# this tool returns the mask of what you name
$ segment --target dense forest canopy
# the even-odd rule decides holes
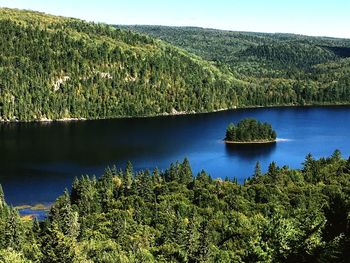
[[[170,113],[176,111],[210,111],[221,108],[232,108],[238,103],[235,89],[245,84],[235,80],[232,75],[223,73],[210,63],[185,51],[150,37],[100,24],[88,23],[76,19],[57,17],[34,12],[5,9],[0,9],[0,88],[0,120],[29,120],[75,118],[87,118],[91,119],[127,116],[140,116]]]
[[[347,262],[350,255],[350,159],[344,160],[338,150],[331,157],[315,160],[310,153],[305,159],[301,170],[290,169],[286,166],[280,167],[274,162],[269,165],[267,173],[263,174],[258,162],[251,176],[242,186],[235,180],[212,179],[204,170],[194,176],[187,158],[181,163],[172,164],[166,171],[134,171],[130,162],[124,171],[109,167],[100,178],[84,176],[74,180],[71,192],[65,191],[52,206],[47,219],[43,222],[33,221],[25,221],[19,217],[18,212],[6,204],[1,187],[0,192],[0,262],[180,262]]]
[[[245,82],[252,88],[246,91],[243,104],[262,105],[304,104],[321,103],[349,103],[350,73],[350,40],[325,37],[312,37],[290,34],[275,34],[244,32],[237,32],[190,27],[139,26],[118,26],[118,28],[128,29],[161,39],[197,55],[213,63],[223,71],[232,73],[236,78]]]
[[[323,104],[350,103],[349,79],[349,41],[340,39],[314,38],[286,35],[274,35],[247,33],[239,33],[191,28],[136,27],[119,29],[103,24],[89,23],[76,19],[52,16],[36,12],[0,8],[0,120],[19,120],[23,121],[74,118],[82,118],[93,119],[132,116],[150,116],[171,113],[203,112],[247,106]],[[165,41],[154,38],[162,37]]]
[[[225,139],[226,142],[275,142],[277,134],[272,128],[271,124],[267,123],[263,123],[252,118],[248,118],[242,120],[236,125],[232,123],[229,124],[226,130],[226,134]]]
[[[293,71],[304,71],[311,70],[313,65],[322,64],[328,62],[338,62],[342,59],[350,58],[350,39],[342,39],[323,37],[310,37],[301,35],[287,34],[276,34],[229,31],[191,27],[140,26],[116,26],[119,28],[129,29],[133,31],[140,32],[162,39],[177,46],[181,47],[210,61],[216,62],[219,65],[224,63],[239,75],[239,72],[250,75],[248,68],[256,64],[263,68],[269,66],[273,66],[270,70],[271,75],[261,72],[256,72],[255,76],[272,76],[277,74],[288,78],[293,76]],[[288,75],[288,71],[292,71]]]

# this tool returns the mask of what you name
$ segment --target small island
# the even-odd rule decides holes
[[[236,125],[232,123],[229,124],[226,130],[226,135],[224,141],[229,144],[254,144],[271,143],[275,143],[277,134],[273,129],[271,125],[267,123],[263,123],[251,118],[247,118],[242,120]]]

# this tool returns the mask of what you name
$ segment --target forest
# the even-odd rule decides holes
[[[325,37],[312,37],[300,35],[279,33],[275,34],[247,32],[240,32],[191,27],[141,26],[115,26],[119,28],[126,29],[156,37],[199,56],[210,62],[224,72],[228,72],[248,86],[242,93],[237,93],[240,107],[251,105],[257,106],[280,105],[289,105],[326,104],[348,103],[350,80],[350,40]]]
[[[301,169],[290,169],[286,166],[280,167],[273,161],[264,174],[258,162],[252,172],[252,176],[239,184],[236,178],[224,180],[212,177],[204,171],[194,174],[187,158],[183,162],[172,164],[166,171],[155,170],[135,171],[129,161],[123,170],[113,167],[107,168],[101,177],[83,176],[74,180],[70,191],[66,190],[53,204],[46,220],[42,221],[24,219],[19,216],[17,210],[6,204],[3,192],[0,186],[0,262],[158,262],[341,262],[346,262],[350,255],[350,160],[342,157],[340,151],[336,150],[330,157],[315,159],[310,153],[306,156]]]
[[[190,28],[168,28],[154,27],[116,28],[102,23],[91,23],[76,19],[53,16],[37,12],[0,8],[0,121],[23,121],[73,119],[95,119],[140,116],[149,116],[179,113],[209,112],[217,110],[259,106],[281,105],[346,104],[350,102],[349,57],[350,41],[341,39],[313,38],[290,35],[277,35],[231,32]]]
[[[238,122],[238,124],[236,125],[232,123],[229,124],[226,130],[225,141],[229,143],[240,142],[275,142],[277,134],[272,128],[271,124],[267,123],[263,123],[254,119],[250,118],[246,118]]]

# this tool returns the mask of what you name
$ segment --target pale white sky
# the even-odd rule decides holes
[[[103,22],[111,24],[140,24],[161,25],[196,26],[241,31],[294,33],[308,35],[341,37],[350,38],[350,0],[0,0],[0,6],[40,11],[52,14],[80,18],[90,21]]]

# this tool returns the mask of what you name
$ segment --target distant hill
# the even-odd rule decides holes
[[[286,103],[290,100],[299,103],[327,102],[331,103],[348,102],[350,89],[350,39],[342,39],[323,37],[313,37],[290,34],[277,34],[242,32],[237,32],[191,27],[138,26],[119,26],[117,27],[146,34],[161,39],[213,62],[222,69],[230,71],[235,77],[251,84],[259,85],[265,92],[276,92],[275,104]],[[249,104],[266,104],[265,96],[256,97],[253,93],[253,98],[248,96]],[[271,103],[270,99],[267,104]]]
[[[11,121],[22,121],[64,119],[94,119],[133,116],[148,116],[195,112],[207,112],[223,109],[251,106],[350,103],[349,83],[349,40],[307,38],[299,36],[239,33],[191,28],[139,27],[117,29],[108,25],[89,23],[76,19],[53,16],[37,12],[0,8],[0,120]],[[163,38],[165,41],[154,38]]]
[[[310,37],[301,35],[242,32],[228,31],[190,27],[143,26],[118,26],[116,27],[147,34],[154,37],[159,38],[179,47],[183,48],[208,60],[226,64],[231,66],[233,70],[240,70],[239,65],[246,63],[258,63],[262,66],[267,63],[275,66],[275,68],[286,70],[291,68],[300,69],[308,69],[318,64],[330,62],[337,62],[350,57],[350,39],[342,39],[322,37]]]

